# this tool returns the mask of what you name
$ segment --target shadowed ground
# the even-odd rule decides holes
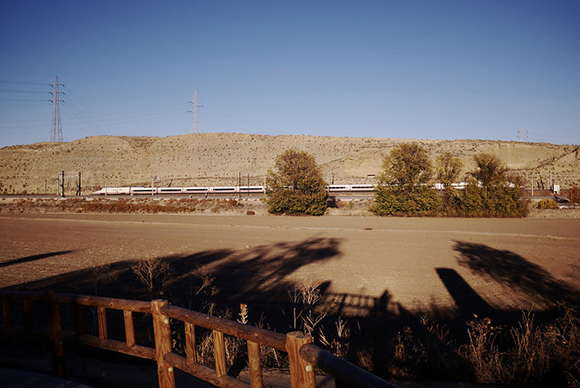
[[[263,319],[272,328],[282,332],[290,331],[296,323],[291,291],[302,284],[317,284],[321,299],[315,311],[331,320],[341,316],[358,329],[350,335],[353,345],[348,352],[353,356],[369,339],[379,344],[406,326],[419,326],[418,316],[423,316],[459,327],[474,314],[512,318],[521,315],[521,309],[550,310],[556,301],[578,302],[580,256],[580,222],[576,220],[399,219],[394,218],[336,217],[321,218],[127,215],[1,215],[0,221],[3,255],[0,259],[0,287],[7,289],[46,289],[138,299],[165,298],[180,306],[206,311],[210,309],[237,319],[240,302],[248,305],[250,323],[258,323]],[[167,265],[167,275],[150,290],[138,280],[132,268],[138,261],[155,259]],[[468,379],[471,372],[441,346],[435,348],[443,363],[437,368],[451,377],[461,368]]]

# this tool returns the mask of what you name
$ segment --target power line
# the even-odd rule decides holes
[[[0,98],[0,101],[11,102],[46,102],[47,100],[43,99],[22,99],[4,98]],[[52,100],[49,100],[48,101],[52,102]]]
[[[0,92],[15,93],[24,93],[29,94],[27,93],[34,94],[43,94],[46,92],[36,91],[19,90],[9,89],[0,89]]]
[[[214,109],[209,108],[205,107],[205,109],[224,116],[229,118],[235,120],[254,126],[278,133],[279,133],[279,131],[270,127],[265,126],[248,121],[216,110]]]
[[[36,85],[36,86],[40,85],[44,86],[48,85],[52,85],[50,84],[34,82],[17,81],[1,80],[0,79],[0,84],[4,84],[21,85]]]

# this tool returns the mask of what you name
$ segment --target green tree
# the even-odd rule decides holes
[[[456,206],[455,207],[458,191],[451,185],[457,182],[461,171],[463,167],[463,164],[460,159],[454,156],[450,152],[446,152],[437,156],[437,181],[443,185],[442,200],[442,211],[445,215],[453,216],[457,215]]]
[[[463,164],[460,159],[454,156],[449,152],[445,152],[437,157],[437,181],[441,183],[447,187],[456,182],[463,167]]]
[[[432,215],[439,209],[441,201],[437,192],[429,186],[433,173],[433,169],[427,153],[422,147],[415,143],[404,143],[390,151],[389,155],[384,158],[381,172],[378,177],[374,202],[371,208],[372,212],[380,216],[391,215]]]
[[[520,190],[521,182],[519,178],[511,177],[507,174],[508,170],[497,156],[483,153],[473,156],[477,166],[475,171],[471,172],[471,177],[468,181],[467,187],[462,191],[458,197],[457,209],[459,216],[476,217],[523,217],[527,215],[528,209],[528,203],[520,198]]]
[[[275,214],[292,214],[322,215],[326,212],[328,195],[325,182],[314,157],[304,151],[288,150],[276,157],[274,170],[269,170],[267,175],[266,184],[267,203],[269,207],[269,212]]]
[[[480,182],[483,187],[490,187],[504,184],[507,180],[507,167],[503,165],[501,161],[497,156],[484,153],[474,156],[474,159],[477,165],[477,169],[471,173],[474,178]]]

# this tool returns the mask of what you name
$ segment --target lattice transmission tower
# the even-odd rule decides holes
[[[197,102],[197,94],[195,89],[194,91],[194,95],[193,100],[188,102],[193,104],[193,109],[188,111],[192,113],[193,113],[190,127],[190,131],[193,133],[197,133],[198,131],[198,108],[204,106]]]
[[[63,138],[61,118],[60,113],[60,103],[65,101],[60,99],[60,95],[65,93],[60,91],[60,87],[65,85],[59,83],[57,75],[56,78],[55,83],[50,85],[53,89],[53,91],[49,93],[53,94],[53,99],[50,101],[54,103],[54,109],[51,134],[50,142],[63,142]]]

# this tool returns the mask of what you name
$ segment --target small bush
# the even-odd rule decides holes
[[[542,199],[536,204],[536,208],[539,209],[558,209],[559,207],[558,203],[555,200],[551,199]]]
[[[571,203],[580,203],[580,188],[579,188],[576,186],[574,186],[570,192],[569,195],[569,199]]]
[[[379,188],[375,197],[375,201],[370,209],[374,214],[382,216],[392,215],[399,216],[403,215],[412,216],[421,216],[436,215],[441,204],[441,200],[438,193],[430,188],[426,187],[418,187],[411,191],[407,191],[391,187]]]
[[[466,188],[459,193],[456,199],[456,203],[458,215],[464,217],[525,217],[529,211],[527,201],[521,199],[519,185],[507,182],[491,186],[482,186],[476,180],[471,179]]]

